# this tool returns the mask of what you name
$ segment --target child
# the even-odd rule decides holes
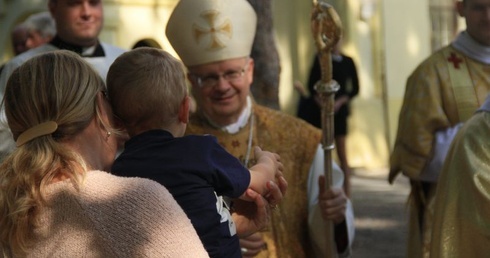
[[[183,67],[180,62],[165,51],[153,48],[137,48],[118,57],[110,68],[107,79],[109,97],[115,116],[121,120],[130,137],[125,145],[125,149],[113,164],[112,172],[121,176],[133,176],[150,178],[164,185],[171,193],[189,217],[204,245],[211,257],[241,257],[236,229],[228,209],[220,196],[226,196],[232,198],[246,198],[245,191],[250,188],[262,195],[267,195],[266,183],[281,175],[282,165],[277,154],[263,151],[256,147],[255,152],[257,164],[248,170],[234,157],[219,145],[215,137],[209,135],[201,136],[183,136],[189,116],[189,100]]]

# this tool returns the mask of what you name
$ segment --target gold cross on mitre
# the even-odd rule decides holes
[[[217,25],[216,22],[217,18],[219,15],[218,11],[211,10],[203,12],[200,16],[207,22],[208,26],[209,24],[208,28],[204,28],[197,24],[193,24],[193,30],[194,38],[198,44],[200,42],[201,38],[205,37],[209,35],[211,38],[211,43],[209,47],[212,50],[224,48],[226,46],[219,38],[218,34],[224,35],[231,39],[232,35],[232,25],[229,19],[225,19],[221,24]]]

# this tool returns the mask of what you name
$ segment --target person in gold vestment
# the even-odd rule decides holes
[[[453,141],[440,176],[438,187],[435,197],[435,210],[431,246],[431,257],[487,257],[490,252],[490,227],[490,219],[489,215],[490,205],[490,98],[487,98],[481,109],[468,120],[458,133]]]
[[[197,104],[196,112],[192,115],[188,124],[186,134],[211,134],[217,137],[220,144],[249,167],[255,163],[250,154],[252,146],[259,146],[265,150],[278,153],[284,166],[283,173],[288,183],[288,190],[282,202],[272,214],[271,224],[267,229],[249,236],[242,236],[240,241],[243,257],[274,257],[287,258],[318,257],[327,244],[335,245],[340,256],[349,255],[354,233],[352,205],[342,189],[343,175],[339,168],[335,166],[333,177],[335,186],[327,191],[324,186],[322,176],[324,169],[323,151],[320,147],[321,131],[301,120],[275,110],[256,104],[250,94],[250,86],[252,82],[254,62],[250,55],[257,24],[256,14],[250,4],[245,0],[180,0],[169,19],[166,30],[167,38],[188,69],[188,78],[192,85],[192,92]],[[323,224],[328,220],[335,222],[335,243],[328,243],[322,238],[326,235]]]
[[[457,2],[458,13],[466,19],[467,29],[459,34],[451,44],[437,51],[419,65],[407,80],[405,96],[399,118],[398,131],[390,162],[389,183],[393,182],[398,174],[402,173],[411,179],[411,191],[409,199],[410,211],[410,221],[408,251],[408,257],[429,257],[432,224],[434,215],[434,200],[439,174],[449,146],[460,127],[481,105],[490,90],[490,17],[488,13],[490,9],[490,0],[466,0]]]

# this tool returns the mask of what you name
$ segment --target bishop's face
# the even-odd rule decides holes
[[[464,0],[464,2],[458,2],[457,6],[458,12],[460,16],[464,17],[466,21],[467,31],[471,37],[481,44],[486,46],[490,46],[490,0]]]
[[[246,57],[241,58],[231,59],[202,65],[194,66],[189,68],[189,79],[192,84],[192,91],[197,103],[197,110],[204,113],[212,122],[220,126],[225,126],[237,122],[241,112],[245,109],[247,101],[246,100],[250,90],[250,86],[253,81],[253,70],[254,64],[253,59]]]

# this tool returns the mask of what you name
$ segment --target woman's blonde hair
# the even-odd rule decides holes
[[[3,103],[9,126],[15,140],[25,131],[38,125],[50,121],[55,122],[58,127],[53,133],[36,137],[17,148],[0,166],[0,245],[4,256],[20,256],[24,255],[29,246],[29,236],[33,229],[38,223],[37,218],[44,205],[45,189],[55,178],[61,174],[71,179],[76,187],[80,186],[86,166],[84,159],[60,143],[78,134],[85,129],[98,113],[96,102],[96,97],[99,91],[105,90],[104,82],[96,72],[79,56],[66,50],[61,50],[40,55],[32,58],[16,69],[9,78],[6,88]]]
[[[187,95],[187,88],[184,68],[181,62],[165,51],[159,49],[146,47],[141,47],[125,53],[118,57],[110,67],[107,77],[107,87],[114,114],[121,119],[128,130],[145,127],[155,127],[168,126],[178,122],[178,116],[180,105]]]

